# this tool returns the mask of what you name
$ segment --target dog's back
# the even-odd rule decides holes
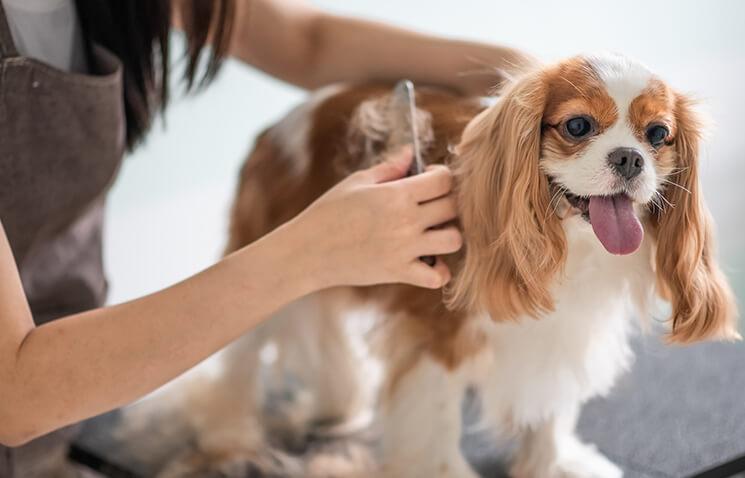
[[[312,93],[308,100],[293,110],[279,122],[261,133],[241,172],[238,193],[233,207],[228,252],[250,243],[296,215],[324,192],[348,174],[383,158],[389,134],[387,127],[376,114],[376,101],[386,101],[393,87],[370,85],[330,86]],[[425,145],[424,160],[429,164],[447,162],[450,148],[456,144],[464,127],[483,107],[476,99],[463,97],[441,90],[424,87],[417,90],[417,107],[431,116],[430,130],[421,132]]]

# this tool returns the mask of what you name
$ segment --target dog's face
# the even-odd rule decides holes
[[[643,230],[638,217],[653,207],[664,212],[666,197],[661,193],[666,185],[677,186],[669,177],[675,170],[676,155],[674,141],[676,133],[675,94],[642,65],[620,56],[574,57],[547,74],[547,95],[543,115],[540,165],[554,187],[552,206],[562,215],[578,213],[591,224],[598,238],[611,254],[628,254],[634,252],[642,242]]]
[[[459,205],[466,246],[465,260],[449,289],[451,305],[487,309],[495,321],[524,316],[538,317],[555,306],[550,285],[561,273],[568,249],[562,221],[572,220],[566,227],[591,227],[598,239],[609,254],[628,254],[636,252],[646,231],[655,245],[656,292],[672,303],[672,340],[685,343],[710,337],[735,337],[734,321],[736,314],[733,295],[715,259],[711,221],[698,186],[698,144],[703,130],[691,100],[673,90],[638,63],[618,55],[576,57],[525,75],[508,88],[498,102],[469,122],[456,149]]]

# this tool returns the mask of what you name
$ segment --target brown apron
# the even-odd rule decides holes
[[[115,56],[98,46],[91,48],[90,76],[64,72],[37,60],[19,56],[14,44],[3,8],[0,1],[0,216],[13,252],[36,324],[103,305],[106,289],[101,253],[103,209],[103,198],[117,172],[125,146],[125,128],[121,64]],[[50,476],[50,466],[63,458],[75,427],[70,427],[18,448],[0,447],[0,478],[13,477]]]

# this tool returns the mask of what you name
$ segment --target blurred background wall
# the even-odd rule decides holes
[[[320,0],[312,2],[328,11],[379,20],[438,35],[511,45],[528,50],[547,61],[603,49],[624,53],[641,60],[676,89],[699,96],[715,122],[712,136],[702,151],[702,177],[705,195],[718,224],[720,249],[726,271],[736,289],[741,307],[745,309],[745,134],[741,119],[745,113],[745,0],[657,0],[575,1],[567,2],[528,0],[513,2],[494,0]],[[176,282],[216,261],[225,243],[229,210],[239,168],[257,133],[277,119],[305,96],[303,91],[280,82],[235,61],[228,61],[214,85],[198,95],[174,100],[163,122],[159,122],[145,144],[127,158],[109,201],[105,240],[105,257],[111,288],[108,302],[115,303],[142,295]],[[180,51],[181,37],[173,35],[174,51]]]

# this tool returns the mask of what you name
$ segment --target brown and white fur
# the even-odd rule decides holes
[[[465,247],[460,253],[445,258],[455,275],[444,292],[399,285],[324,291],[301,299],[231,347],[227,392],[243,404],[236,413],[262,415],[268,405],[256,390],[257,351],[267,341],[274,341],[283,367],[290,363],[312,391],[305,416],[296,418],[299,425],[316,420],[349,420],[364,408],[364,375],[360,374],[344,325],[344,308],[361,303],[372,305],[383,319],[376,329],[375,346],[385,367],[376,413],[381,433],[380,467],[371,476],[403,477],[476,477],[460,450],[462,398],[467,387],[475,386],[480,393],[484,424],[521,442],[510,471],[513,477],[618,477],[623,473],[590,445],[583,444],[573,431],[581,405],[590,398],[608,393],[618,376],[630,367],[632,355],[628,342],[635,312],[643,317],[655,293],[671,303],[669,342],[685,344],[709,338],[736,338],[734,298],[715,258],[711,221],[699,188],[697,151],[703,128],[692,101],[670,88],[640,64],[623,56],[604,54],[577,57],[525,73],[508,86],[493,104],[418,85],[417,98],[427,163],[447,163],[453,170]],[[230,233],[229,251],[251,242],[291,218],[349,172],[379,161],[390,133],[376,113],[391,93],[389,86],[337,86],[321,90],[260,136],[242,171]],[[632,254],[614,256],[603,247],[585,216],[566,198],[622,193],[630,197],[646,236]],[[637,177],[624,181],[608,164],[608,154],[618,147],[638,149],[645,164]],[[583,140],[568,139],[563,124],[579,115],[591,118],[596,131]],[[206,428],[241,427],[245,420],[214,399],[222,421],[205,422]],[[650,124],[663,124],[670,133],[659,148],[651,146],[645,134]],[[210,447],[236,453],[241,446],[213,439]],[[257,418],[270,433],[276,424]],[[328,471],[316,476],[341,476]]]

